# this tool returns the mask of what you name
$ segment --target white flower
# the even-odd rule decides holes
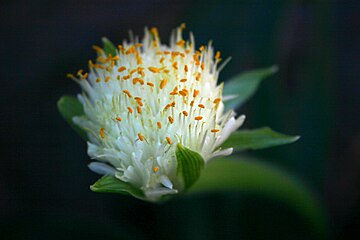
[[[155,200],[163,195],[176,193],[181,190],[181,186],[176,186],[176,170],[177,164],[175,152],[178,143],[200,154],[206,162],[217,156],[232,154],[232,149],[221,150],[219,146],[244,122],[244,115],[235,119],[235,113],[231,111],[224,113],[224,105],[222,99],[223,84],[217,85],[219,72],[220,52],[215,54],[211,44],[196,51],[193,35],[190,41],[182,40],[183,25],[172,34],[169,46],[161,44],[156,28],[145,30],[145,35],[140,44],[137,37],[130,42],[125,41],[116,49],[116,55],[106,54],[104,50],[95,46],[98,56],[95,62],[89,61],[89,73],[84,73],[81,69],[78,73],[78,78],[73,77],[80,85],[83,91],[78,97],[84,108],[85,116],[72,119],[76,124],[88,132],[88,155],[96,161],[89,164],[90,169],[102,175],[109,174],[142,190],[149,200]]]

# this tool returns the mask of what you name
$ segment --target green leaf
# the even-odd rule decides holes
[[[234,109],[239,106],[240,106],[254,94],[257,89],[259,85],[266,77],[270,76],[278,71],[278,66],[271,66],[271,67],[260,69],[253,70],[237,75],[229,80],[225,82],[223,96],[234,96],[234,98],[226,101],[225,104],[225,110]]]
[[[223,148],[228,148],[232,147],[235,151],[254,150],[261,149],[288,144],[292,143],[296,141],[301,137],[297,136],[292,136],[279,133],[274,131],[268,127],[257,128],[259,129],[249,130],[243,130],[237,131],[232,133],[228,139],[220,146]]]
[[[120,194],[131,195],[137,198],[141,199],[145,199],[144,193],[139,189],[135,187],[128,183],[122,181],[114,177],[109,175],[105,175],[92,185],[90,187],[91,190],[95,192],[110,193],[116,193]]]
[[[116,48],[112,42],[108,39],[105,37],[102,38],[104,53],[105,51],[105,55],[107,55],[111,54],[111,56],[116,56]]]
[[[182,185],[183,185],[185,190],[187,189],[191,186],[197,181],[200,176],[201,172],[204,167],[204,160],[200,154],[189,149],[185,147],[178,143],[176,151],[177,165],[177,176],[183,181]]]
[[[197,193],[215,191],[238,191],[250,193],[274,199],[287,205],[291,208],[298,214],[305,218],[314,228],[318,232],[324,233],[326,228],[325,212],[312,192],[304,186],[304,184],[296,178],[272,166],[252,160],[244,160],[240,161],[227,159],[219,159],[209,163],[203,172],[200,178],[193,187],[189,189],[189,193]]]
[[[75,131],[85,140],[87,139],[87,135],[85,131],[73,123],[72,119],[76,116],[80,116],[84,115],[83,107],[81,103],[78,100],[78,99],[72,96],[63,96],[58,100],[57,105],[59,111],[62,116]]]

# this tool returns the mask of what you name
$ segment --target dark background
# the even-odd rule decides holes
[[[86,66],[87,60],[95,57],[90,45],[99,44],[102,35],[119,44],[131,28],[136,34],[142,35],[144,26],[157,26],[163,39],[167,41],[170,30],[185,21],[187,29],[194,32],[197,44],[205,44],[211,39],[224,56],[232,56],[232,60],[221,74],[221,81],[245,70],[278,64],[280,72],[264,82],[255,97],[239,111],[247,115],[246,129],[267,125],[281,132],[301,135],[302,139],[297,144],[249,153],[299,177],[314,192],[327,210],[331,239],[353,239],[360,237],[360,129],[359,125],[360,61],[360,1],[137,1],[84,1],[26,1],[1,1],[0,8],[0,104],[1,154],[0,177],[0,239],[135,239],[171,239],[307,239],[310,231],[301,219],[280,203],[243,193],[221,193],[181,198],[162,205],[153,205],[122,196],[92,193],[88,187],[99,177],[88,170],[85,144],[57,113],[56,103],[60,95],[79,93],[79,87],[64,76]]]

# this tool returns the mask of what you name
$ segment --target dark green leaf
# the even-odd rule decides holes
[[[240,106],[254,94],[262,80],[269,76],[270,76],[278,71],[278,66],[273,66],[266,68],[253,70],[237,75],[229,80],[225,82],[223,96],[234,96],[234,98],[225,102],[225,110],[234,109],[239,106]]]
[[[80,116],[84,115],[83,107],[82,105],[75,97],[71,96],[63,96],[58,100],[57,105],[59,112],[72,128],[85,140],[87,139],[87,135],[85,131],[73,123],[72,119],[76,116]]]
[[[287,205],[300,215],[308,220],[317,231],[324,232],[326,225],[324,210],[320,205],[315,196],[299,180],[294,177],[289,175],[281,170],[266,164],[261,163],[253,160],[232,160],[228,159],[219,159],[208,164],[198,181],[189,190],[190,193],[196,193],[214,191],[239,191],[252,193],[279,201]]]
[[[91,190],[95,192],[114,193],[129,195],[131,195],[137,198],[141,199],[145,199],[144,193],[139,189],[133,186],[114,177],[113,176],[105,175],[92,185],[90,187]]]
[[[177,165],[177,172],[178,178],[180,178],[183,182],[184,189],[188,189],[191,186],[197,181],[200,176],[201,172],[204,167],[204,160],[201,155],[185,147],[178,143],[176,151]]]
[[[243,130],[237,131],[232,133],[228,139],[222,144],[221,148],[227,148],[232,147],[235,151],[254,150],[272,147],[292,143],[296,141],[301,137],[297,136],[292,136],[279,133],[274,131],[268,127],[262,127],[262,128],[251,130]]]
[[[116,48],[112,42],[108,39],[105,37],[102,38],[104,53],[105,51],[105,55],[107,55],[111,54],[111,56],[116,56]]]

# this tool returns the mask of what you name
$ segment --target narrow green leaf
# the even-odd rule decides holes
[[[116,48],[112,42],[108,39],[105,37],[103,37],[102,40],[103,44],[103,48],[106,55],[107,55],[111,54],[112,56],[116,56]]]
[[[73,123],[72,119],[76,116],[80,116],[84,115],[83,107],[81,103],[75,97],[71,96],[63,96],[58,100],[57,104],[58,110],[62,116],[75,131],[85,140],[87,139],[87,135],[85,131]]]
[[[141,199],[145,199],[144,193],[139,189],[133,186],[114,177],[113,176],[105,175],[92,185],[90,187],[91,190],[95,192],[110,193],[115,193],[127,195],[131,195],[137,198]]]
[[[204,167],[204,160],[201,155],[185,147],[178,143],[176,151],[177,165],[177,173],[178,177],[182,179],[184,188],[186,190],[196,182],[200,176],[201,172]]]
[[[232,133],[228,139],[222,144],[221,148],[227,148],[232,147],[235,151],[254,150],[266,148],[288,144],[292,143],[296,141],[301,137],[297,136],[292,136],[279,133],[274,131],[268,127],[257,128],[259,129],[249,130],[243,130],[237,131]]]
[[[225,101],[225,110],[234,109],[239,106],[240,106],[254,94],[257,89],[259,85],[266,77],[270,76],[278,71],[278,66],[273,66],[266,68],[253,70],[237,75],[233,77],[229,80],[225,82],[223,96],[232,96],[235,98]]]
[[[241,191],[271,198],[288,205],[298,214],[303,217],[319,232],[325,233],[326,223],[324,210],[310,190],[305,187],[303,183],[293,176],[289,175],[281,170],[269,165],[252,160],[244,160],[240,161],[227,159],[219,159],[208,164],[198,181],[189,189],[189,193],[196,193],[214,191]]]

